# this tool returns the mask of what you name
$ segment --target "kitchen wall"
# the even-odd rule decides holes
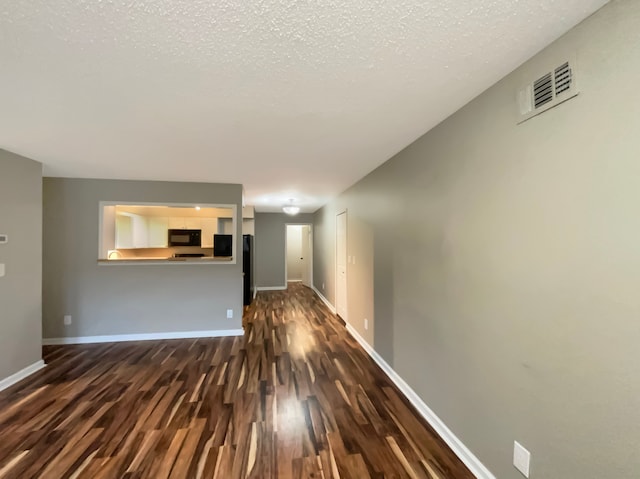
[[[335,214],[348,209],[348,254],[358,258],[348,269],[348,320],[362,333],[363,309],[375,310],[374,347],[465,445],[500,479],[522,478],[512,465],[513,440],[518,440],[532,452],[532,478],[594,479],[599,478],[631,479],[638,477],[640,459],[638,455],[640,379],[640,217],[637,206],[640,202],[640,106],[637,83],[640,76],[640,1],[620,0],[609,4],[316,213],[314,283],[332,303],[335,297]],[[576,52],[580,96],[517,126],[516,90]]]
[[[255,236],[255,229],[254,225],[255,209],[254,207],[249,205],[242,208],[242,228],[243,234]]]
[[[285,273],[285,252],[286,224],[301,224],[313,222],[313,214],[300,214],[292,216],[281,213],[259,213],[255,212],[255,250],[256,272],[256,287],[261,288],[284,288],[286,284]]]
[[[0,263],[5,266],[5,275],[0,278],[0,381],[41,360],[42,282],[42,164],[0,149],[0,234],[8,235],[8,243],[0,245]]]
[[[45,338],[169,332],[229,330],[241,328],[242,306],[242,261],[235,264],[97,265],[99,218],[99,201],[235,204],[240,215],[242,191],[242,185],[167,182],[44,178],[44,218],[43,325]],[[237,251],[241,251],[241,220],[236,223]],[[64,314],[71,314],[73,319],[71,326],[63,326]],[[226,319],[226,309],[233,309],[235,319]]]
[[[254,221],[253,217],[248,219],[243,219],[242,222],[242,230],[243,234],[254,235],[255,235],[255,230]]]

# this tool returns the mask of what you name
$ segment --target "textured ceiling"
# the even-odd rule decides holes
[[[0,147],[44,162],[46,175],[58,176],[244,183],[248,204],[255,204],[258,211],[275,211],[291,197],[306,211],[312,211],[368,173],[602,5],[607,0],[334,0],[316,1],[270,0],[245,1],[179,0],[131,1],[119,0],[0,0]]]

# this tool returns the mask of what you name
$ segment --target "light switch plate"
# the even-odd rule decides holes
[[[0,264],[0,277],[4,277],[5,275],[5,264],[1,263]]]
[[[227,319],[232,319],[233,317],[233,310],[231,309],[227,309],[227,314],[226,312]]]
[[[513,464],[525,477],[529,478],[530,470],[530,452],[526,449],[519,443],[515,440],[514,443]]]

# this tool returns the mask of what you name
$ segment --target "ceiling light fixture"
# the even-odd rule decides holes
[[[290,199],[290,204],[284,205],[282,208],[284,213],[285,213],[289,215],[295,215],[300,212],[300,207],[293,204],[294,199]]]

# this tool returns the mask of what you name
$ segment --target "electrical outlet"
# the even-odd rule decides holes
[[[64,319],[63,320],[65,325],[67,326],[72,324],[72,316],[70,315],[64,315]]]
[[[364,326],[365,330],[368,330],[369,322],[368,324],[368,320],[366,317],[364,320]]]
[[[227,309],[227,314],[226,312],[227,319],[232,319],[233,317],[233,310],[231,309]]]
[[[355,254],[352,258],[352,264],[355,265],[356,263],[356,258]]]
[[[514,441],[513,463],[517,470],[518,470],[527,478],[529,478],[530,470],[530,462],[531,456],[529,451],[516,441]]]
[[[322,286],[323,291],[325,288],[325,284],[323,281]]]

